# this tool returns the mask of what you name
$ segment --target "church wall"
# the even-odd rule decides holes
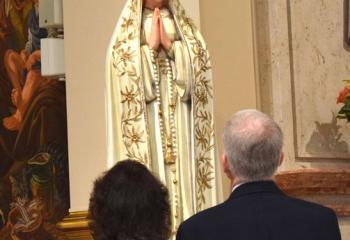
[[[121,1],[107,0],[100,2],[87,0],[82,2],[78,0],[66,0],[64,4],[65,40],[66,73],[67,91],[68,128],[70,171],[71,211],[78,211],[87,210],[88,204],[89,194],[91,190],[93,181],[101,172],[107,169],[106,154],[104,91],[104,68],[106,51],[113,29],[122,6]]]
[[[252,11],[250,1],[234,0],[229,1],[225,0],[214,1],[210,0],[200,0],[201,26],[201,31],[206,41],[211,55],[213,67],[213,75],[215,91],[215,114],[218,149],[218,157],[222,152],[222,143],[221,139],[223,126],[228,119],[237,111],[248,108],[256,108],[256,86],[254,72],[253,40],[252,21]],[[230,184],[225,176],[223,176],[223,184],[224,198],[228,197],[231,191]]]

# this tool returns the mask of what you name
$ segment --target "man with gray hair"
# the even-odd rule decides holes
[[[221,164],[226,175],[233,183],[232,193],[228,200],[217,206],[199,213],[181,224],[177,234],[177,240],[224,240],[228,239],[241,240],[341,240],[337,218],[332,210],[319,205],[285,196],[273,181],[273,176],[283,159],[283,135],[278,124],[265,114],[255,110],[245,110],[237,113],[227,123],[224,129],[223,139],[224,145],[224,153],[221,159]]]

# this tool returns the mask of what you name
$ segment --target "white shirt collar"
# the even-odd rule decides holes
[[[247,182],[242,182],[240,183],[239,183],[234,186],[233,187],[231,192],[234,192],[237,188],[246,183]]]

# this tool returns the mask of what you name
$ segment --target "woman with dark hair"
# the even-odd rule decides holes
[[[90,226],[94,240],[169,240],[171,223],[170,218],[170,209],[167,190],[158,179],[153,176],[145,166],[135,161],[126,160],[118,163],[111,169],[95,181],[94,188],[90,198],[89,217],[91,221]]]

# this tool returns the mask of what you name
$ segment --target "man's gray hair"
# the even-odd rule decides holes
[[[279,165],[283,143],[283,135],[281,129],[275,121],[267,115],[256,110],[243,110],[235,114],[230,121],[227,122],[224,129],[223,138],[225,153],[229,160],[230,168],[233,175],[244,181],[254,181],[267,179],[272,177]]]

